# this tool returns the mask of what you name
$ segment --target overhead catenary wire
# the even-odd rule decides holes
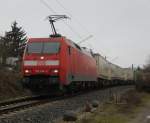
[[[82,24],[81,25],[80,21],[77,21],[79,20],[74,17],[73,21],[74,19],[76,23],[89,35],[87,38],[83,39],[79,42],[77,43],[80,44],[88,40],[93,37],[92,33],[91,35],[88,29]],[[73,17],[71,13],[68,12],[71,11],[67,9],[59,0],[55,0],[59,5],[60,6],[61,6],[70,17]]]
[[[80,44],[93,37],[93,35],[89,35],[89,36],[77,43]]]
[[[72,14],[67,11],[71,11],[67,9],[59,0],[55,0],[66,12],[70,17],[73,17],[77,24],[81,27],[82,27],[83,31],[84,29],[86,33],[91,33],[89,31],[84,25],[80,23],[78,19],[73,16],[72,15]],[[92,34],[90,34],[90,35],[91,35]]]
[[[50,7],[44,0],[40,0],[41,2],[42,4],[43,2],[43,6],[44,5],[51,11],[56,14],[57,13],[53,10],[54,9]]]
[[[44,0],[40,0],[43,5],[45,5],[45,7],[46,7],[53,13],[57,14],[57,12]],[[82,36],[76,31],[68,24],[63,21],[64,24],[77,36],[78,36],[78,38],[82,39]]]
[[[75,33],[77,35],[78,35],[79,38],[82,39],[82,36],[78,33],[76,32],[78,31],[76,31],[68,24],[63,20],[63,21],[71,31]]]

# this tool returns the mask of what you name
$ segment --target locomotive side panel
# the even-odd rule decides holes
[[[81,48],[75,46],[73,49],[74,51],[73,55],[74,53],[73,59],[72,61],[74,66],[75,66],[73,81],[96,81],[97,79],[96,63],[95,59],[90,55],[86,53],[88,52],[83,51],[83,49],[79,49]]]
[[[60,80],[60,84],[63,85],[68,85],[70,82],[70,77],[69,79],[70,74],[69,76],[70,70],[70,60],[68,58],[68,53],[67,46],[64,40],[61,41],[62,45],[61,43],[61,47],[60,50],[61,48],[60,55],[60,74],[59,72]]]

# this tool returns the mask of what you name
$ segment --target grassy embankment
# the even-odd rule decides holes
[[[130,122],[137,117],[137,114],[140,113],[143,108],[147,106],[150,102],[150,97],[149,93],[139,92],[133,91],[129,91],[121,97],[117,103],[116,102],[117,100],[113,98],[113,100],[111,102],[107,103],[102,106],[100,106],[97,110],[92,113],[81,113],[78,119],[80,119],[75,123],[126,123]]]

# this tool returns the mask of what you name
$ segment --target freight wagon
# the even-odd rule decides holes
[[[127,84],[132,83],[134,79],[134,74],[132,73],[134,73],[132,69],[130,68],[121,68],[120,66],[113,64],[107,60],[106,59],[106,58],[97,53],[98,54],[94,54],[94,57],[96,61],[97,69],[98,77],[97,77],[100,82],[102,82],[103,85],[108,85]]]

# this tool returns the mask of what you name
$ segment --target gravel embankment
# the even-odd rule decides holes
[[[100,101],[102,103],[106,102],[110,97],[110,96],[113,93],[119,94],[120,93],[124,93],[130,89],[134,89],[134,87],[128,86],[122,86],[118,87],[114,87],[110,89],[105,89],[96,91],[81,95],[72,98],[61,100],[62,101],[57,101],[39,106],[27,109],[26,110],[10,114],[6,116],[1,116],[0,119],[0,123],[51,123],[51,121],[55,120],[62,117],[65,111],[71,110],[76,111],[78,111],[82,109],[87,101],[92,102],[90,101],[96,100]]]

